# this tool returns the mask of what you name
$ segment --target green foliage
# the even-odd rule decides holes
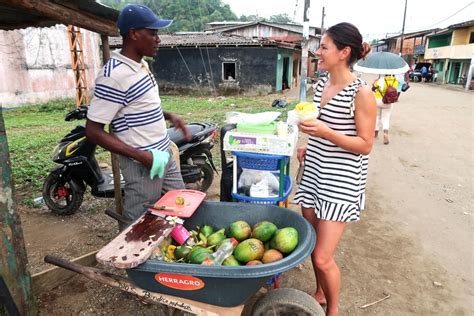
[[[189,31],[202,31],[206,28],[206,23],[217,21],[233,21],[237,20],[237,16],[231,10],[229,5],[223,4],[221,0],[136,0],[135,3],[140,3],[146,5],[162,18],[174,20],[173,24],[164,30],[168,32]],[[101,0],[102,3],[119,10],[126,5],[129,1],[117,0]]]
[[[256,15],[251,15],[245,16],[247,15],[241,15],[239,19],[240,21],[245,22],[251,22],[260,21],[264,21],[265,19]]]
[[[43,180],[55,165],[51,158],[51,154],[60,139],[76,125],[85,123],[76,121],[70,122],[64,121],[64,117],[67,112],[74,108],[74,100],[63,100],[3,111],[8,141],[13,174],[17,189],[24,198],[23,203],[30,205],[32,198],[39,196],[41,192]],[[233,111],[252,113],[267,111],[282,111],[281,119],[285,119],[287,110],[294,108],[294,104],[290,104],[284,109],[271,108],[271,103],[279,95],[268,95],[270,96],[254,97],[198,98],[183,96],[161,96],[163,109],[177,114],[187,122],[212,122],[220,126],[225,125],[225,113]],[[96,153],[99,161],[110,163],[110,154],[104,150],[99,148]],[[220,160],[219,145],[213,148],[214,161],[219,164]]]
[[[283,14],[272,15],[269,19],[270,22],[281,23],[287,23],[292,21],[288,15],[288,14],[285,13]]]

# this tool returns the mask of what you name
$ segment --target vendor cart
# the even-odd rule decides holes
[[[273,263],[253,266],[209,266],[180,263],[172,263],[151,259],[136,267],[127,270],[128,278],[109,273],[97,268],[86,267],[56,257],[46,256],[45,261],[81,274],[93,280],[116,287],[133,294],[147,302],[162,304],[194,314],[203,315],[240,315],[245,305],[266,283],[277,275],[302,263],[311,253],[315,244],[316,236],[310,224],[298,214],[288,209],[272,205],[248,204],[220,202],[203,202],[193,215],[185,221],[184,226],[189,229],[207,224],[217,227],[226,227],[231,223],[238,220],[245,220],[251,225],[264,220],[270,220],[278,227],[292,226],[298,231],[299,243],[295,250],[285,258]],[[324,315],[323,310],[310,295],[295,289],[276,289],[270,291],[255,303],[251,315],[278,315],[290,313],[292,315]]]

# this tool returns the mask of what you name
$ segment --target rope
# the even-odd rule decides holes
[[[200,96],[204,96],[199,86],[195,80],[193,75],[188,66],[185,60],[178,47],[177,45],[176,48],[184,63],[190,75],[192,80],[199,91],[199,93],[202,95]]]

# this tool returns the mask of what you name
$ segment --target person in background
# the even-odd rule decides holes
[[[383,130],[384,135],[383,138],[383,143],[388,146],[389,142],[389,135],[390,119],[393,108],[393,103],[383,103],[383,98],[389,85],[393,87],[398,90],[399,84],[397,78],[388,74],[383,77],[379,76],[379,77],[373,84],[373,89],[376,100],[377,108],[377,112],[375,134],[376,139],[380,130]]]
[[[421,68],[421,72],[422,82],[427,82],[427,78],[428,70],[426,66],[424,66]]]
[[[124,192],[124,217],[133,221],[143,214],[145,210],[143,204],[153,204],[161,195],[162,191],[184,188],[183,180],[174,160],[170,158],[169,139],[165,119],[170,121],[176,128],[182,130],[188,141],[191,137],[183,121],[175,115],[162,110],[157,83],[147,64],[143,59],[144,56],[156,56],[160,41],[157,29],[169,26],[173,21],[160,19],[145,5],[129,4],[122,9],[119,15],[117,24],[123,39],[123,48],[113,53],[96,78],[95,92],[87,114],[86,135],[91,141],[119,155],[120,167],[125,181]],[[109,123],[113,134],[105,132],[104,127]]]
[[[298,148],[297,155],[300,164],[304,159],[304,169],[299,187],[295,196],[295,202],[302,206],[302,214],[313,226],[317,235],[316,245],[311,257],[316,279],[316,290],[313,295],[320,304],[327,304],[327,315],[338,315],[338,305],[341,283],[340,271],[334,259],[334,254],[348,222],[358,221],[365,202],[365,191],[368,163],[368,155],[373,145],[376,111],[375,98],[369,87],[360,79],[350,72],[350,66],[370,52],[370,45],[362,42],[362,37],[358,29],[350,23],[340,23],[329,28],[322,37],[320,46],[316,53],[318,57],[318,69],[328,71],[329,75],[317,82],[313,102],[320,112],[319,117],[299,124],[300,131],[309,135],[307,146]]]

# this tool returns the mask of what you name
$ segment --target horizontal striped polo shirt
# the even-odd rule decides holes
[[[96,78],[96,85],[87,116],[89,120],[104,124],[110,124],[112,130],[119,139],[132,147],[144,150],[156,149],[161,150],[167,150],[170,142],[167,132],[165,119],[161,106],[161,101],[157,83],[147,64],[144,60],[138,63],[115,51]]]

